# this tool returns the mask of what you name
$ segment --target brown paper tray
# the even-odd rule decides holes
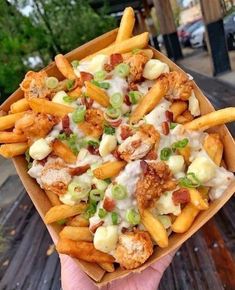
[[[100,287],[112,281],[123,277],[133,272],[140,272],[150,265],[179,247],[181,245],[206,223],[209,219],[213,217],[217,212],[229,199],[233,194],[235,190],[235,182],[233,182],[225,192],[221,198],[211,203],[209,209],[200,213],[189,231],[183,234],[173,234],[169,240],[169,245],[166,249],[155,248],[154,254],[150,257],[148,261],[138,269],[130,271],[117,268],[115,272],[111,273],[107,273],[96,264],[80,261],[75,259],[78,266],[82,268],[85,273],[92,278],[95,284]],[[43,219],[47,211],[51,206],[49,201],[46,195],[36,182],[36,181],[27,174],[27,165],[23,156],[14,157],[13,161],[19,176],[24,186],[36,208],[42,218]],[[81,59],[111,44],[116,39],[117,30],[113,30],[72,51],[66,55],[69,61],[76,59]],[[225,125],[215,127],[209,131],[219,133],[224,144],[224,158],[227,168],[231,171],[235,172],[235,144],[233,139]],[[215,110],[213,107],[194,82],[194,88],[195,94],[199,101],[202,115]],[[23,93],[19,88],[3,103],[0,109],[7,112],[13,102],[23,97]],[[168,64],[172,70],[180,71],[184,73],[181,69],[164,55],[152,48],[156,58]],[[47,228],[54,242],[57,243],[60,226],[56,225],[46,225]],[[57,76],[60,80],[62,77],[53,62],[44,69],[50,75]]]

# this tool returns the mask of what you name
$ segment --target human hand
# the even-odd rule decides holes
[[[150,290],[157,289],[161,279],[164,272],[171,262],[175,253],[175,252],[169,254],[150,266],[141,273],[131,274],[125,278],[119,280],[109,284],[101,288],[103,290],[132,290],[143,289]],[[82,289],[91,290],[96,290],[98,289],[83,271],[80,269],[72,258],[66,255],[60,255],[61,265],[61,274],[62,290],[78,290]]]

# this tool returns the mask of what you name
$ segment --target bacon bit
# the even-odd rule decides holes
[[[72,135],[72,131],[69,126],[70,126],[70,121],[68,115],[65,115],[62,119],[62,125],[63,131],[68,137],[71,133]]]
[[[122,140],[124,140],[133,135],[132,129],[128,126],[122,126],[121,128],[121,132],[120,137],[121,135]]]
[[[87,149],[91,154],[95,155],[99,155],[99,148],[94,147],[91,145],[89,145]]]
[[[119,64],[123,62],[123,58],[121,54],[115,53],[116,54],[111,54],[110,57],[110,65],[114,67]]]
[[[191,202],[190,201],[190,195],[188,189],[184,188],[181,188],[173,192],[172,199],[175,205],[187,203]]]
[[[85,72],[80,72],[80,76],[82,81],[84,82],[87,81],[91,81],[93,79],[93,75],[91,73]]]
[[[147,172],[148,170],[148,163],[146,161],[142,160],[140,162],[140,166],[143,171],[144,176]]]
[[[138,89],[138,87],[136,83],[134,82],[130,82],[129,85],[129,87],[128,87],[130,91],[134,91],[132,90],[137,91]]]
[[[128,228],[124,227],[122,227],[121,231],[122,233],[126,233],[128,230]]]
[[[109,120],[108,123],[113,127],[117,127],[121,124],[122,120],[121,118],[117,120]]]
[[[128,95],[125,95],[124,99],[124,103],[129,106],[131,105],[131,103]]]
[[[164,135],[168,135],[169,133],[169,128],[168,121],[167,123],[166,121],[162,123],[161,128],[162,126],[162,131]]]
[[[105,197],[103,204],[103,207],[106,211],[111,212],[112,212],[115,207],[115,201],[112,199],[108,197]]]
[[[98,228],[99,227],[103,225],[104,221],[100,221],[100,222],[94,225],[93,225],[89,228],[92,233],[95,233]]]
[[[110,64],[106,64],[108,63],[104,64],[104,70],[107,72],[111,72],[113,70],[113,66]]]
[[[146,160],[156,160],[157,158],[157,153],[155,149],[153,147],[147,154],[144,158]]]
[[[81,166],[73,168],[69,168],[69,171],[70,175],[75,176],[80,175],[86,172],[90,167],[90,165],[83,165],[85,166]]]
[[[116,150],[112,151],[112,155],[118,160],[122,160],[122,159],[118,150],[119,149],[114,149]]]
[[[135,140],[131,142],[131,146],[135,149],[139,147],[141,145],[142,141],[139,139],[140,140]]]
[[[87,97],[83,97],[82,99],[81,97],[81,102],[84,106],[85,104],[86,109],[90,109],[91,108],[94,101],[94,100]]]
[[[167,121],[172,122],[173,122],[173,113],[167,110],[165,113],[165,114]]]

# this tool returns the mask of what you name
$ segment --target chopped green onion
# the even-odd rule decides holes
[[[138,48],[134,48],[132,51],[132,54],[135,54],[141,51],[142,50]]]
[[[94,189],[90,191],[90,199],[98,202],[98,201],[102,200],[104,195],[104,191],[98,189]]]
[[[130,100],[132,104],[137,104],[139,101],[142,95],[139,91],[130,91],[128,94]]]
[[[124,78],[128,76],[130,71],[130,69],[129,65],[124,63],[121,63],[115,67],[115,71],[119,76]]]
[[[86,217],[84,218],[89,218],[93,216],[96,212],[97,204],[95,201],[90,200],[89,204],[86,210],[86,212],[84,216]]]
[[[29,148],[25,153],[25,158],[28,164],[28,168],[29,170],[32,166],[31,157],[29,154]]]
[[[67,95],[63,97],[63,101],[67,103],[71,103],[75,100],[73,98]]]
[[[107,215],[107,211],[105,209],[101,208],[100,208],[98,212],[98,216],[101,218],[103,218]]]
[[[85,117],[86,111],[86,107],[83,105],[79,106],[78,107],[72,114],[72,119],[74,123],[78,123],[83,122]]]
[[[179,148],[180,149],[186,147],[189,142],[190,141],[186,138],[183,139],[172,144],[172,149],[174,150]]]
[[[65,140],[67,144],[76,156],[78,154],[77,141],[77,134],[73,133],[74,134],[70,134],[70,136]]]
[[[56,224],[63,225],[67,222],[67,219],[62,219],[56,222],[58,223]]]
[[[111,215],[111,217],[113,225],[117,225],[118,223],[118,214],[116,212],[112,212]]]
[[[68,90],[71,90],[73,88],[75,81],[73,80],[67,80],[66,85]]]
[[[81,199],[87,198],[88,194],[91,189],[91,188],[90,184],[83,182],[78,182],[72,181],[68,186],[68,191],[72,198],[76,200]]]
[[[110,178],[106,178],[104,181],[109,184],[112,183],[112,182]]]
[[[104,133],[108,135],[114,135],[115,133],[115,128],[114,128],[110,126],[105,126],[104,129]]]
[[[174,129],[178,124],[179,123],[170,122],[170,129]]]
[[[179,179],[179,185],[183,187],[190,188],[195,188],[200,186],[201,184],[199,180],[194,173],[190,173],[190,172],[186,174],[186,176]]]
[[[80,139],[77,141],[77,145],[80,151],[82,148],[87,148],[88,144],[87,140],[85,139]]]
[[[97,72],[94,74],[94,80],[98,82],[101,81],[103,81],[106,77],[107,74],[106,71],[102,70]]]
[[[59,82],[57,78],[53,77],[47,77],[45,82],[47,87],[47,88],[52,89],[56,88],[58,86]]]
[[[160,159],[164,161],[167,161],[171,155],[172,153],[172,152],[171,148],[167,147],[166,147],[162,149],[160,153]]]
[[[114,186],[113,184],[111,191],[113,199],[114,198],[118,200],[121,200],[126,198],[127,196],[127,191],[125,187],[123,185],[119,184],[115,184]]]
[[[126,213],[125,217],[128,222],[133,225],[136,225],[140,223],[140,217],[139,213],[132,208],[133,209],[128,209],[126,212]]]
[[[121,115],[121,110],[116,108],[110,107],[109,107],[105,110],[105,114],[109,117],[113,119],[116,119],[120,117]]]
[[[98,190],[99,189],[103,191],[108,187],[108,183],[107,182],[103,180],[95,179],[95,182],[94,182]]]
[[[57,137],[57,139],[62,140],[66,140],[67,138],[66,134],[64,133],[60,133]]]
[[[79,61],[77,60],[73,60],[71,63],[72,66],[75,70],[79,65]]]
[[[98,148],[100,143],[101,142],[97,139],[92,137],[87,137],[86,140],[88,145],[92,146],[96,148]]]
[[[110,102],[113,108],[120,108],[123,103],[123,97],[121,93],[114,93],[110,98]]]
[[[108,82],[100,82],[93,80],[91,80],[91,84],[92,83],[97,86],[104,89],[109,89],[110,87],[110,83]]]

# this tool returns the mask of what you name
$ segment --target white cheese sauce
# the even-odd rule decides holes
[[[123,97],[126,95],[128,87],[128,83],[127,83],[126,79],[120,77],[115,75],[113,75],[112,79],[106,80],[105,81],[106,83],[107,81],[110,85],[109,89],[105,91],[107,92],[109,96],[111,96],[115,93],[121,93]]]

